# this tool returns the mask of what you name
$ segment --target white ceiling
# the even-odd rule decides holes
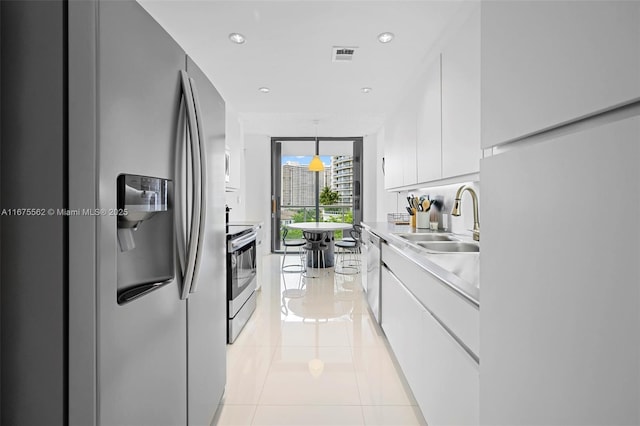
[[[316,131],[314,120],[319,120],[318,129],[319,136],[361,136],[374,133],[381,127],[385,116],[393,110],[424,67],[430,50],[454,14],[464,5],[465,1],[414,1],[394,0],[386,1],[302,0],[294,1],[138,0],[142,5],[174,38],[205,72],[228,103],[240,116],[245,133],[258,133],[273,136],[314,136]],[[352,63],[333,63],[331,58],[332,46],[358,46]],[[384,45],[378,42],[377,35],[386,30],[397,35],[393,42]],[[227,35],[237,31],[246,37],[246,44],[240,45],[231,43]],[[264,85],[272,91],[266,95],[257,90]],[[361,87],[370,87],[374,90],[367,95],[361,92]]]

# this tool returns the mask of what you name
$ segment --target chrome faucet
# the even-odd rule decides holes
[[[480,232],[478,216],[478,199],[476,193],[471,186],[467,185],[463,185],[458,189],[456,194],[453,208],[451,212],[452,216],[460,216],[461,214],[460,209],[462,193],[466,190],[471,194],[473,205],[474,222],[473,229],[473,238],[476,242],[480,240]]]

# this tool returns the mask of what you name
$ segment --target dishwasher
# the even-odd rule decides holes
[[[380,325],[380,315],[381,311],[380,302],[381,274],[381,261],[380,257],[381,251],[381,239],[376,235],[364,228],[362,238],[362,244],[364,249],[366,262],[366,273],[363,277],[364,290],[366,291],[368,303],[376,320]]]

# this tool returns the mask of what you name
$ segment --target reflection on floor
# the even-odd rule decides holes
[[[281,273],[281,255],[271,255],[264,258],[262,269],[263,278],[256,311],[234,344],[228,346],[228,372],[225,396],[217,421],[217,425],[395,425],[420,425],[426,423],[391,355],[384,336],[368,310],[359,275],[337,275],[330,267],[318,278],[305,278],[297,273]]]

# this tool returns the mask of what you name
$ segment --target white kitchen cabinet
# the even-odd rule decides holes
[[[486,148],[568,122],[640,98],[640,1],[515,1],[507,0],[483,2],[481,24],[482,64],[481,68],[482,112],[482,147]]]
[[[427,379],[423,371],[424,358],[426,351],[426,344],[424,340],[423,319],[424,310],[411,296],[401,283],[384,265],[381,271],[381,293],[383,297],[381,320],[381,325],[406,378],[409,383],[416,398],[420,395],[425,393],[423,389]]]
[[[385,155],[387,159],[387,177],[384,184],[387,189],[413,185],[466,175],[479,172],[480,144],[480,4],[472,4],[470,8],[463,9],[460,19],[450,26],[441,46],[442,52],[436,55],[419,80],[414,90],[402,102],[396,113],[387,120],[385,129],[387,149]]]
[[[428,307],[430,311],[440,318],[455,335],[459,337],[475,356],[480,356],[479,331],[479,310],[477,304],[472,303],[435,276],[405,256],[401,250],[390,244],[383,244],[381,248],[381,257],[384,262],[404,284],[406,288]]]
[[[386,266],[382,268],[382,327],[425,418],[430,425],[478,425],[479,399],[479,378],[478,365],[439,322],[435,318],[406,288],[403,284]]]
[[[481,424],[640,424],[640,376],[640,269],[637,264],[640,257],[640,117],[636,116],[568,133],[566,128],[553,139],[540,143],[528,143],[483,160],[481,165],[483,200],[481,207],[483,233],[480,269],[482,287],[481,332],[482,351]],[[537,202],[542,208],[532,207]]]
[[[416,139],[417,99],[416,95],[410,94],[390,118],[385,125],[385,188],[391,188],[414,184],[417,182],[416,157]]]
[[[444,44],[441,55],[442,65],[442,177],[446,178],[478,172],[481,153],[480,144],[480,5],[476,4],[462,24]]]
[[[402,186],[403,182],[402,159],[403,151],[400,142],[400,124],[394,115],[385,122],[384,137],[385,142],[384,147],[384,177],[385,189],[389,189]]]
[[[428,68],[419,91],[421,95],[418,107],[416,139],[417,177],[417,182],[427,182],[442,178],[441,99],[441,69],[440,54]]]
[[[412,92],[407,101],[404,103],[400,111],[399,121],[400,123],[400,136],[399,141],[402,151],[402,163],[403,185],[411,185],[417,183],[417,169],[416,146],[417,104],[417,94]]]

